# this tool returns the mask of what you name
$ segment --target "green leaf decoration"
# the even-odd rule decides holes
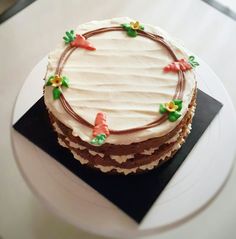
[[[61,90],[57,87],[56,86],[53,90],[53,98],[54,100],[59,99],[61,94]]]
[[[167,113],[168,117],[168,120],[171,122],[175,122],[181,115],[180,111],[182,110],[182,104],[183,104],[182,100],[178,99],[173,99],[171,102],[167,103],[167,107],[166,104],[160,104],[159,112],[162,114]],[[173,109],[173,104],[175,105],[175,109]]]
[[[66,36],[70,39],[72,39],[72,34],[71,33],[67,31],[66,34]]]
[[[94,138],[91,140],[91,144],[98,145],[98,146],[102,145],[105,141],[106,139],[106,135],[104,134],[100,134],[98,135]]]
[[[75,38],[74,31],[73,30],[69,30],[71,31],[67,31],[65,34],[67,35],[63,37],[64,40],[66,44],[68,44],[74,40]]]
[[[98,145],[102,145],[105,141],[106,139],[106,135],[105,134],[101,134],[100,136],[99,134],[98,141]]]
[[[192,65],[194,67],[199,66],[199,63],[197,62],[193,62]]]
[[[128,36],[132,37],[136,37],[137,35],[137,31],[131,28],[130,27],[127,31]]]
[[[195,57],[191,55],[192,56],[189,56],[188,60],[190,61],[194,61]]]
[[[46,86],[51,86],[52,85],[51,80],[52,79],[55,77],[53,75],[49,77],[46,83]]]
[[[53,94],[53,99],[55,100],[59,98],[60,98],[60,96],[62,92],[62,90],[60,86],[63,86],[67,88],[69,87],[69,79],[65,76],[62,77],[58,75],[51,75],[48,79],[45,85],[48,86],[53,86],[54,88],[52,92]],[[57,78],[59,79],[56,79]]]
[[[199,64],[196,60],[195,62],[195,57],[193,56],[189,56],[188,61],[189,64],[194,68],[197,66],[199,66]]]
[[[126,30],[130,29],[130,24],[124,23],[126,24],[121,24],[121,26],[122,26],[124,30]]]
[[[67,77],[63,76],[62,79],[62,85],[68,88],[69,86],[69,79]]]
[[[144,26],[139,24],[139,22],[138,21],[134,22],[136,23],[132,22],[130,24],[124,23],[126,24],[121,24],[121,25],[126,32],[127,32],[128,36],[132,37],[136,37],[138,34],[137,30],[144,30]]]
[[[140,25],[139,29],[142,30],[144,30],[144,26],[142,25]]]
[[[98,139],[96,137],[91,140],[91,144],[97,145],[97,143]]]
[[[46,86],[51,86],[52,84],[50,80],[48,80],[46,84]]]
[[[170,122],[174,122],[182,115],[178,112],[176,111],[174,112],[169,112],[168,118]]]
[[[160,104],[159,112],[162,114],[166,113],[167,111],[167,110],[163,104]]]
[[[177,111],[179,111],[177,112],[181,111],[182,107],[182,100],[175,99],[174,101],[175,105],[179,106],[178,107]]]
[[[68,38],[64,36],[63,39],[65,42],[66,43],[70,43],[68,41],[70,40]]]
[[[126,24],[121,24],[121,25],[126,32],[127,32],[128,36],[132,37],[136,37],[138,35],[137,30],[132,28],[130,24],[124,23]],[[139,28],[139,30],[144,30],[144,26],[142,25],[140,25]]]

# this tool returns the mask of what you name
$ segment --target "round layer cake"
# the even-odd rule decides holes
[[[106,173],[132,174],[150,170],[171,158],[181,146],[190,132],[192,120],[196,105],[196,84],[194,69],[198,64],[193,56],[189,56],[184,49],[169,37],[164,31],[159,28],[124,17],[100,21],[93,21],[79,26],[75,31],[71,30],[67,32],[56,49],[49,54],[47,72],[45,79],[44,96],[46,106],[54,129],[57,133],[59,143],[70,150],[76,160],[83,164]]]

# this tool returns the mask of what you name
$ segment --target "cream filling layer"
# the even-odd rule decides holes
[[[126,155],[109,155],[110,158],[121,164],[122,163],[126,162],[127,160],[135,157],[135,155],[133,154],[130,154]],[[70,147],[82,150],[88,149],[87,148],[77,143],[72,142],[67,136],[65,139],[68,143]],[[139,154],[147,155],[151,155],[160,147],[156,147],[154,148],[150,148],[149,150],[145,150]],[[176,141],[179,137],[181,132],[182,132],[182,128],[176,135],[164,143],[169,144]],[[60,134],[65,136],[61,130],[58,126],[56,122],[54,122],[53,125],[56,132]],[[94,156],[97,155],[98,155],[103,158],[105,154],[97,152],[96,151],[88,150],[90,154]]]
[[[94,165],[94,167],[98,168],[99,169],[103,172],[105,173],[115,170],[119,173],[124,173],[122,174],[127,175],[131,173],[135,173],[138,169],[145,170],[150,170],[157,166],[158,165],[160,161],[165,160],[165,158],[170,157],[173,151],[178,150],[181,146],[184,141],[184,139],[181,139],[180,141],[175,144],[174,145],[171,151],[163,155],[159,158],[156,160],[148,164],[144,165],[143,165],[129,169],[119,167],[111,166]],[[86,164],[89,162],[88,160],[83,158],[74,151],[72,149],[71,151],[75,159],[80,160],[78,161],[82,164]],[[64,147],[66,147],[68,148],[66,144],[60,139],[58,139],[59,144]]]
[[[79,160],[81,164],[87,164],[89,161],[88,160],[81,157],[74,151],[72,150],[70,150],[72,153],[75,159]],[[62,146],[66,148],[68,148],[68,146],[64,143],[62,139],[58,138],[58,143]]]
[[[176,73],[164,73],[162,68],[173,61],[163,46],[150,40],[140,36],[133,38],[127,36],[126,32],[108,32],[89,38],[89,41],[96,47],[97,51],[89,51],[79,48],[75,50],[68,60],[63,70],[62,74],[68,77],[70,81],[70,87],[63,90],[65,97],[75,111],[91,123],[94,123],[97,112],[101,111],[106,113],[109,128],[116,129],[126,129],[147,124],[161,116],[159,112],[159,104],[170,101],[174,94],[178,78]],[[105,142],[113,144],[130,144],[136,142],[141,142],[151,138],[163,136],[175,128],[185,114],[188,106],[192,98],[195,81],[194,73],[191,70],[185,73],[186,81],[183,102],[182,116],[175,122],[171,122],[167,121],[160,125],[155,127],[126,135],[110,135]],[[84,141],[91,142],[91,129],[79,123],[66,113],[59,100],[53,100],[52,93],[53,87],[49,86],[45,88],[45,102],[48,108],[53,114],[57,118],[64,124],[72,130],[74,136],[78,136]],[[118,26],[123,23],[129,23],[133,19],[125,18],[117,18],[100,21],[93,21],[79,26],[76,32],[81,34],[85,32],[103,27]],[[187,58],[185,50],[174,41],[162,30],[156,27],[145,24],[145,31],[162,35],[171,46],[179,58]],[[58,60],[62,52],[66,48],[62,42],[54,51],[49,54],[47,73],[47,78],[55,73]]]

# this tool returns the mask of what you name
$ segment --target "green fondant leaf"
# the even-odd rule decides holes
[[[97,144],[98,139],[96,137],[91,140],[91,144]]]
[[[50,76],[47,81],[46,84],[46,86],[51,86],[52,85],[51,80],[52,78],[53,80],[54,76]]]
[[[162,114],[165,114],[163,113],[167,112],[167,110],[163,104],[160,104],[159,112]]]
[[[199,66],[199,63],[198,62],[189,62],[189,64],[193,67],[191,68],[196,68],[194,67]]]
[[[52,75],[47,79],[51,81],[54,77],[54,75]]]
[[[99,145],[99,146],[103,144],[104,143],[106,139],[106,135],[104,134],[100,134],[98,135],[94,138],[91,140],[91,144]]]
[[[182,107],[182,100],[181,100],[175,99],[177,100],[174,100],[175,105],[179,106],[178,107],[177,111],[181,111]]]
[[[50,80],[48,80],[46,84],[46,86],[51,86],[52,84]]]
[[[71,33],[68,31],[66,31],[66,35],[70,40],[71,36]]]
[[[68,88],[69,86],[69,79],[67,77],[63,76],[62,79],[62,85]]]
[[[102,139],[98,139],[98,143],[97,141],[98,145],[102,145],[104,142],[104,140]]]
[[[171,122],[175,122],[181,115],[179,112],[175,111],[176,112],[170,112],[168,116],[169,121]]]
[[[105,140],[106,139],[106,135],[104,134],[100,134],[99,137],[100,139]]]
[[[71,42],[75,39],[74,32],[73,30],[69,31],[65,31],[67,32],[65,34],[67,35],[63,37],[64,40],[66,44],[70,43]]]
[[[126,24],[121,24],[121,25],[125,31],[126,30],[127,30],[131,28],[130,25],[131,24],[124,23]]]
[[[142,30],[144,30],[144,26],[142,25],[140,25],[139,29]]]
[[[178,99],[175,99],[173,100],[176,105],[180,104],[181,102],[182,104],[182,100]]]
[[[174,122],[178,119],[174,116],[176,115],[174,115],[170,113],[169,112],[168,118],[170,122]]]
[[[199,66],[199,64],[196,60],[195,62],[195,57],[193,56],[189,56],[188,61],[190,65],[194,68],[197,66]]]
[[[188,60],[189,62],[194,61],[195,57],[191,55],[192,56],[189,56]]]
[[[137,31],[131,28],[130,27],[127,31],[127,34],[131,37],[136,37],[137,35]]]
[[[70,39],[65,36],[63,38],[65,43],[67,44],[70,43]]]
[[[53,90],[53,98],[54,100],[59,99],[61,94],[61,90],[57,87],[56,86]]]
[[[199,66],[199,63],[195,61],[196,62],[193,62],[194,67]]]

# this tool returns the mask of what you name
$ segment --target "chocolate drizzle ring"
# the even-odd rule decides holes
[[[140,127],[136,127],[128,129],[121,130],[117,130],[109,129],[110,134],[116,135],[127,134],[136,132],[155,127],[165,122],[168,118],[167,114],[163,114],[160,118]],[[69,103],[64,96],[62,92],[60,96],[60,101],[64,109],[70,116],[83,125],[93,129],[94,125],[89,122],[75,112],[72,108]],[[172,57],[174,61],[177,61],[178,59],[174,52],[169,45],[164,39],[163,37],[152,33],[146,32],[142,30],[137,30],[137,35],[142,36],[161,44],[163,46],[164,46]],[[56,68],[55,74],[60,76],[67,61],[70,56],[77,48],[69,45],[69,46],[65,48],[59,59],[58,64]],[[185,77],[184,72],[180,70],[178,73],[178,80],[176,88],[175,93],[172,99],[183,99],[183,94],[185,87]],[[83,36],[87,39],[95,35],[102,33],[113,31],[124,31],[123,27],[118,26],[116,27],[107,27],[101,28],[84,33]]]

